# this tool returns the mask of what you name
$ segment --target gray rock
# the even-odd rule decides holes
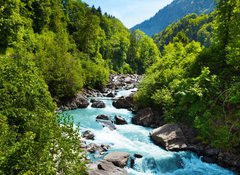
[[[110,120],[110,118],[108,116],[104,115],[98,115],[96,118],[96,120]]]
[[[107,97],[115,97],[115,93],[113,92],[111,92],[107,94]]]
[[[104,160],[97,162],[93,164],[89,165],[89,175],[126,175],[128,174],[126,170],[122,168],[116,166],[111,162]]]
[[[92,131],[88,130],[87,130],[85,131],[84,131],[82,135],[84,139],[85,138],[90,140],[94,140],[95,135],[94,135]]]
[[[75,100],[76,106],[79,108],[87,108],[89,104],[88,100],[87,99],[87,98],[80,94],[78,94]]]
[[[103,160],[105,160],[109,162],[112,162],[114,165],[119,167],[122,168],[126,166],[130,155],[128,153],[124,152],[112,152],[105,156]]]
[[[152,125],[154,122],[154,114],[151,108],[146,108],[144,109],[139,111],[132,119],[132,123],[138,125],[144,126],[148,126],[148,127]]]
[[[115,118],[115,124],[119,125],[123,125],[128,124],[126,120],[120,116],[115,116],[114,120]]]
[[[123,108],[125,109],[129,109],[134,108],[133,99],[133,95],[135,94],[131,93],[133,94],[129,94],[131,95],[126,97],[121,97],[112,103],[115,108],[119,109]]]
[[[165,148],[166,150],[173,151],[177,151],[186,150],[187,148],[186,140],[180,128],[177,124],[167,124],[153,130],[150,134],[150,136],[154,143]]]
[[[77,94],[75,97],[63,100],[64,101],[59,101],[58,104],[58,106],[62,106],[58,109],[63,110],[70,110],[80,108],[87,108],[89,104],[88,100],[85,96],[81,94]]]
[[[100,146],[94,143],[90,143],[90,144],[86,146],[86,151],[90,153],[99,153],[101,155],[105,154],[107,150],[111,147],[108,145],[102,145]]]
[[[100,101],[96,101],[92,103],[91,107],[96,108],[105,108],[105,106],[106,106],[104,102]]]

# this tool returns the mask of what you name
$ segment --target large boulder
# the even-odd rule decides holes
[[[70,110],[80,108],[87,108],[89,104],[87,97],[86,97],[82,94],[77,94],[76,96],[72,98],[64,99],[61,101],[57,102],[60,107],[61,110]]]
[[[167,124],[153,130],[150,134],[150,136],[154,143],[165,148],[166,150],[171,151],[178,151],[185,150],[187,149],[187,145],[186,140],[180,127],[176,124]]]
[[[105,108],[106,105],[105,104],[103,101],[96,101],[92,103],[91,107],[96,108]]]
[[[89,104],[88,99],[84,96],[80,94],[78,94],[75,99],[76,106],[79,108],[87,108]]]
[[[94,163],[89,166],[89,175],[126,175],[128,174],[126,170],[122,168],[116,166],[111,162],[105,160],[101,160],[101,161]]]
[[[115,124],[119,125],[123,125],[128,124],[126,120],[120,116],[118,116],[116,115],[114,119],[115,119]]]
[[[132,123],[134,124],[148,127],[152,125],[153,123],[154,125],[154,114],[151,108],[147,108],[140,110],[132,119]]]
[[[162,112],[158,109],[153,109],[149,107],[147,108],[142,109],[138,111],[137,111],[136,115],[132,118],[132,123],[137,125],[141,125],[142,126],[155,128],[164,124],[166,124],[165,123],[162,116]]]
[[[116,166],[122,168],[126,166],[129,158],[131,156],[128,153],[124,152],[112,152],[105,156],[103,160],[105,160],[109,162],[111,162]]]
[[[130,96],[124,97],[123,96],[118,99],[112,103],[113,106],[118,109],[124,108],[125,109],[130,109],[134,108],[133,97],[134,94],[132,94],[134,93],[130,94]]]
[[[88,130],[87,130],[83,132],[83,135],[82,133],[83,138],[91,140],[94,140],[95,135],[94,134],[92,131]]]

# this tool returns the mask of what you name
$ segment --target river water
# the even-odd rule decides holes
[[[117,151],[121,151],[128,152],[132,157],[134,153],[141,154],[144,158],[136,158],[135,163],[133,168],[127,167],[127,170],[130,175],[233,175],[234,173],[226,169],[220,167],[214,164],[210,164],[202,162],[199,157],[198,157],[193,153],[185,151],[179,152],[171,152],[167,151],[152,143],[149,136],[149,132],[153,129],[135,125],[131,124],[131,119],[133,115],[131,112],[125,109],[117,109],[112,106],[112,101],[110,98],[102,97],[98,98],[105,102],[106,106],[105,108],[101,109],[92,108],[90,103],[89,108],[73,110],[66,112],[74,117],[74,121],[76,124],[80,123],[81,131],[90,130],[95,134],[95,140],[91,141],[87,141],[87,143],[106,144],[111,146],[109,152]],[[119,115],[126,119],[129,124],[125,125],[116,125],[117,130],[111,131],[107,127],[103,128],[101,124],[96,121],[96,116],[101,114],[110,115],[113,119],[115,115]],[[117,96],[128,95],[132,90],[124,91],[120,91]],[[89,157],[92,161],[96,161],[100,158],[96,158],[92,155],[89,155]]]

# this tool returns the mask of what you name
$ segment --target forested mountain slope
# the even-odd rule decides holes
[[[201,43],[203,45],[207,47],[211,46],[210,45],[210,42],[213,35],[214,25],[213,21],[216,16],[215,12],[213,12],[209,14],[203,14],[198,16],[198,15],[194,13],[186,16],[177,22],[170,25],[160,33],[154,35],[153,38],[159,49],[162,51],[164,46],[174,41],[174,37],[176,40],[176,37],[180,39],[183,42],[194,41],[192,40],[197,41]]]
[[[177,21],[182,18],[188,14],[192,13],[196,13],[198,15],[202,13],[206,13],[205,14],[209,13],[214,9],[215,5],[215,4],[214,0],[174,0],[171,4],[158,11],[153,17],[137,25],[130,29],[133,30],[140,29],[148,35],[151,36],[162,31],[163,30],[169,25],[172,23]]]

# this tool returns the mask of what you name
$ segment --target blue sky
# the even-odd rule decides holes
[[[143,21],[153,16],[157,11],[173,1],[174,0],[82,0],[91,6],[93,5],[96,7],[100,6],[102,10],[102,12],[106,12],[116,17],[122,21],[126,27],[130,28],[137,24],[141,23]]]

